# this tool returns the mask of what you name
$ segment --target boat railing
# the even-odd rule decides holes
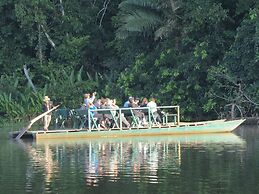
[[[59,109],[54,113],[55,117],[55,128],[58,129],[72,128],[81,129],[95,130],[110,129],[120,129],[118,130],[129,129],[148,128],[176,126],[180,124],[180,115],[179,106],[160,106],[156,108],[157,114],[154,113],[154,108],[146,107],[129,108],[97,109],[93,110],[71,109]],[[105,122],[104,121],[109,123],[104,127],[101,122]],[[158,122],[157,116],[161,117],[160,118],[160,122]],[[69,124],[72,127],[68,127]]]

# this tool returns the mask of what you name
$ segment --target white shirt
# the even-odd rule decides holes
[[[153,113],[157,111],[157,104],[155,102],[151,101],[147,104],[147,107],[150,107],[150,111]]]

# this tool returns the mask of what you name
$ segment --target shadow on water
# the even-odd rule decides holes
[[[257,125],[242,125],[236,129],[235,129],[234,133],[243,138],[249,141],[253,139],[257,139],[255,138],[259,137],[259,124]]]

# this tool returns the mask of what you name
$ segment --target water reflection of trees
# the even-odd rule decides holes
[[[234,135],[228,136],[218,136],[214,135],[211,140],[206,136],[198,139],[191,137],[179,140],[168,137],[159,139],[155,138],[138,139],[94,140],[77,140],[65,142],[64,141],[40,142],[27,146],[27,150],[35,167],[42,166],[41,170],[44,170],[45,184],[52,183],[54,177],[60,176],[59,179],[63,176],[69,177],[72,182],[75,182],[84,179],[86,185],[91,186],[97,186],[107,181],[115,183],[128,182],[145,184],[148,183],[159,183],[168,184],[172,178],[183,176],[190,184],[194,176],[198,177],[204,172],[203,178],[212,177],[207,172],[213,173],[222,172],[222,168],[226,168],[227,161],[221,160],[220,154],[224,154],[224,158],[231,160],[233,156],[227,151],[235,151],[244,146],[244,141]],[[234,160],[237,166],[240,160]],[[240,154],[239,159],[242,160],[242,154]],[[216,165],[211,162],[217,161]],[[30,177],[30,172],[27,176]]]

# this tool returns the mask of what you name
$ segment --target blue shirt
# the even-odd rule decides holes
[[[94,115],[96,112],[92,110],[96,110],[98,108],[94,105],[93,105],[89,107],[91,117],[94,117]]]
[[[125,108],[129,108],[129,101],[127,101],[125,102],[123,107]]]

